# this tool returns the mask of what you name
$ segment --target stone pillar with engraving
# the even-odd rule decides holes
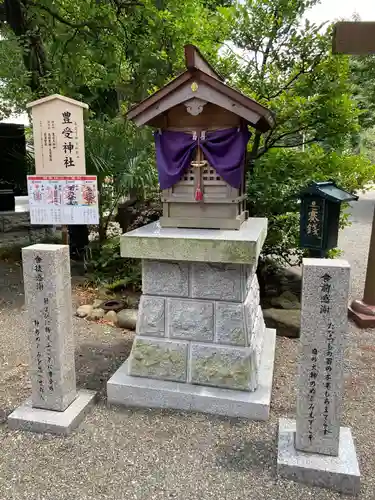
[[[267,231],[267,219],[247,219],[239,231],[223,230],[163,228],[156,222],[122,235],[122,257],[141,257],[143,273],[142,280],[143,293],[140,303],[135,341],[129,358],[107,383],[108,399],[110,403],[194,410],[257,419],[268,419],[271,392],[275,343],[275,331],[266,329],[259,301],[259,287],[256,274],[256,265]]]
[[[78,424],[94,400],[95,392],[82,390],[77,392],[76,387],[74,352],[74,338],[73,334],[70,262],[68,246],[62,245],[36,244],[23,249],[23,262],[25,297],[28,319],[28,333],[30,360],[30,374],[32,386],[31,398],[9,416],[9,426],[14,429],[18,428],[40,432],[49,432],[59,434],[67,434]]]
[[[359,489],[360,476],[355,449],[350,429],[341,426],[342,400],[344,381],[344,353],[348,322],[347,311],[350,271],[349,263],[343,260],[303,259],[303,284],[302,288],[300,352],[298,366],[298,375],[297,412],[296,421],[281,419],[279,425],[278,470],[279,475],[310,484],[327,487],[346,493],[356,493]]]

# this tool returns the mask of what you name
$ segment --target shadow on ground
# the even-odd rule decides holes
[[[100,342],[84,343],[77,347],[75,356],[76,360],[76,365],[77,387],[98,391],[100,399],[104,399],[106,395],[106,383],[111,376],[128,357],[132,346],[132,339],[123,339],[125,340],[117,341],[110,345]]]
[[[264,469],[273,469],[275,464],[276,456],[274,441],[268,438],[267,440],[253,440],[250,442],[239,442],[228,444],[224,446],[220,446],[217,451],[217,457],[216,462],[219,467],[233,471],[242,471],[255,470],[264,471]]]

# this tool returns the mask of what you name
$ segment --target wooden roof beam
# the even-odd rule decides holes
[[[191,44],[189,44],[184,46],[185,56],[185,64],[187,69],[192,73],[199,70],[218,80],[223,81],[224,79],[202,55],[197,47]]]

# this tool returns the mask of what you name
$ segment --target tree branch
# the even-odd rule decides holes
[[[43,93],[43,88],[42,79],[50,72],[51,68],[47,59],[42,40],[39,32],[39,28],[35,25],[33,21],[27,17],[26,0],[4,0],[4,5],[6,21],[12,31],[17,38],[23,53],[22,55],[25,68],[30,72],[29,85],[30,89],[36,93]]]
[[[263,57],[260,74],[262,79],[263,79],[266,67],[267,61],[271,51],[273,43],[278,31],[277,18],[278,20],[278,10],[276,9],[273,14],[274,15],[274,19],[273,26],[271,32]]]
[[[70,42],[72,42],[76,36],[77,36],[79,32],[79,28],[76,28],[73,33],[72,36],[67,39],[64,43],[61,53],[61,58],[64,56],[68,46]]]
[[[267,96],[267,97],[269,100],[273,99],[277,97],[290,87],[302,74],[305,74],[305,71],[303,67],[293,78],[292,77],[289,81],[289,82],[278,91],[275,94]]]
[[[29,0],[28,3],[34,7],[44,11],[52,17],[61,23],[66,25],[74,29],[81,29],[86,27],[91,28],[96,28],[96,29],[100,27],[98,24],[85,21],[81,23],[75,23],[64,18],[60,14],[49,7]]]
[[[273,148],[282,148],[289,149],[301,146],[307,144],[315,142],[322,142],[330,136],[328,134],[327,136],[319,138],[320,137],[315,137],[311,139],[305,140],[301,142],[291,145],[281,144],[277,145],[273,144],[270,146],[265,146],[259,150],[256,159],[258,159],[270,149]]]
[[[288,136],[292,136],[301,132],[305,131],[313,125],[310,125],[310,124],[303,127],[301,127],[295,130],[287,132],[284,133],[275,138],[272,141],[268,140],[272,137],[270,136],[268,137],[265,144],[270,147],[271,147],[277,142],[281,139],[286,137]]]
[[[279,140],[288,136],[292,136],[299,133],[307,131],[307,130],[312,128],[319,123],[320,123],[320,120],[316,120],[304,126],[302,126],[297,129],[290,131],[281,134],[275,138],[272,139],[272,141],[269,139],[273,138],[271,133],[267,138],[265,142],[265,146],[268,146],[268,148],[273,147]]]
[[[232,47],[231,47],[225,42],[219,42],[223,45],[228,49],[229,49],[232,54],[237,58],[241,59],[242,60],[247,64],[251,64],[251,61],[244,57],[234,51]]]
[[[136,0],[109,0],[116,8],[116,16],[119,17],[122,11],[123,10],[127,7],[138,6],[144,6],[144,4],[143,3]]]

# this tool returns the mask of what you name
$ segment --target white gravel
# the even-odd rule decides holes
[[[132,335],[111,328],[90,324],[76,318],[77,360],[79,386],[101,389],[103,397],[78,430],[66,438],[9,431],[5,421],[0,425],[0,500],[113,500],[152,499],[207,500],[212,499],[235,500],[267,500],[338,499],[342,496],[327,490],[307,487],[284,480],[278,480],[275,474],[277,421],[280,416],[293,416],[295,412],[295,380],[298,340],[278,338],[271,415],[269,422],[258,423],[187,413],[110,408],[105,406],[104,391],[105,381],[126,356],[130,348]],[[361,331],[351,324],[346,366],[344,424],[352,427],[363,477],[360,499],[375,499],[375,482],[374,372],[375,354],[374,331]],[[30,390],[27,375],[24,315],[22,311],[22,292],[19,269],[9,272],[9,266],[0,268],[0,416],[9,412],[27,396]],[[373,192],[362,197],[353,207],[353,225],[340,234],[340,245],[352,266],[352,297],[360,298],[362,293],[373,207],[375,196]]]

